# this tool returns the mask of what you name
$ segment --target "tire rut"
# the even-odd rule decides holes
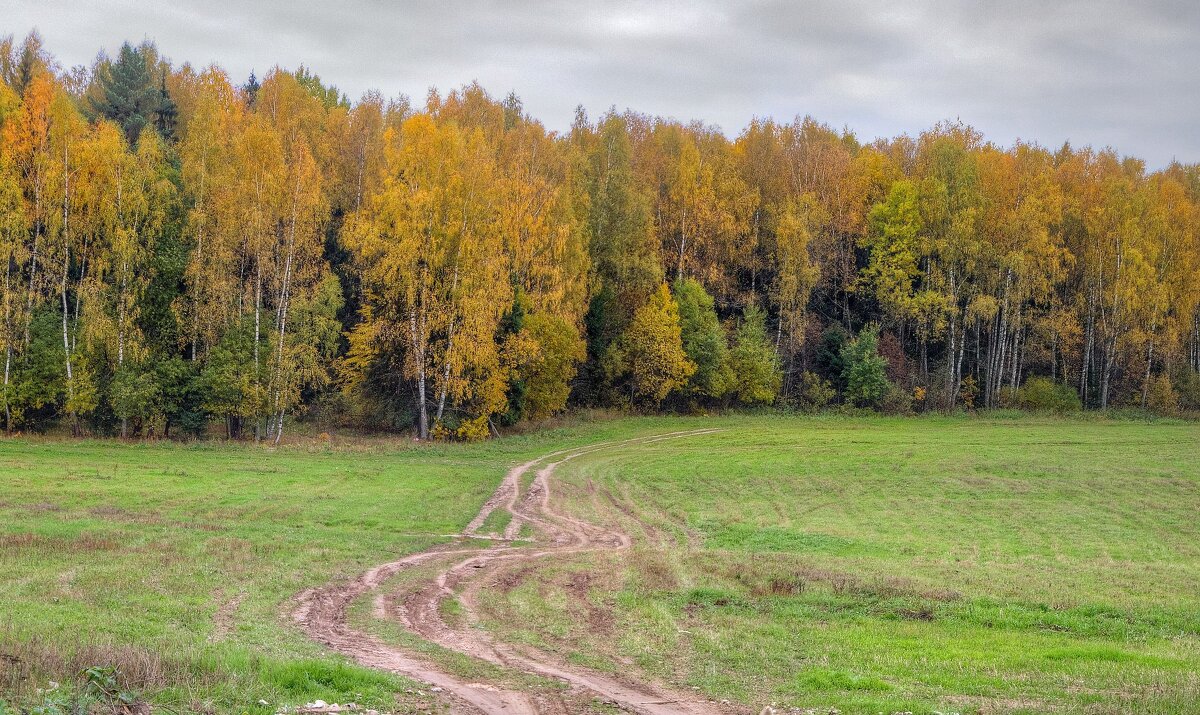
[[[593,697],[627,711],[649,715],[696,715],[731,711],[694,695],[670,691],[656,685],[619,678],[564,664],[550,654],[497,641],[480,626],[478,594],[494,582],[496,570],[558,556],[629,548],[632,542],[629,535],[554,511],[551,505],[551,479],[556,468],[567,461],[606,448],[631,446],[711,433],[719,430],[702,428],[556,451],[512,468],[463,533],[464,538],[495,537],[478,531],[495,509],[505,508],[513,515],[501,539],[486,547],[465,547],[461,544],[440,545],[373,568],[352,580],[305,591],[298,596],[292,619],[313,639],[363,665],[396,673],[441,688],[449,697],[452,712],[529,715],[552,715],[579,711],[566,698],[543,692],[531,693],[498,684],[468,681],[411,652],[388,644],[349,625],[347,611],[352,603],[374,591],[374,615],[392,618],[411,633],[427,641],[509,670],[563,681],[574,696]],[[380,590],[384,583],[402,570],[437,561],[443,562],[435,576],[405,598],[390,600]],[[441,616],[441,603],[457,597],[466,623],[456,628],[447,624]],[[526,524],[538,535],[533,543],[519,548],[511,545]],[[535,477],[522,497],[522,478],[536,468]]]

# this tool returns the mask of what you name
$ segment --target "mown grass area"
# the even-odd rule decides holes
[[[724,432],[591,453],[562,465],[554,487],[557,504],[582,517],[616,523],[637,536],[634,552],[613,557],[593,555],[574,563],[557,560],[513,588],[494,591],[487,603],[489,626],[505,637],[554,649],[572,661],[611,671],[636,667],[651,675],[733,701],[856,713],[1004,712],[1191,713],[1200,708],[1200,429],[1197,423],[1026,418],[742,418],[709,419]]]
[[[275,449],[247,444],[0,439],[0,701],[12,706],[66,698],[84,667],[117,665],[124,686],[177,711],[274,713],[280,706],[320,699],[405,711],[431,704],[402,694],[414,684],[350,665],[307,640],[290,622],[290,604],[297,593],[448,539],[464,527],[512,465],[553,449],[657,428],[658,420],[639,422],[607,421],[473,445],[414,445],[402,440],[361,440],[331,445],[315,441]],[[39,694],[53,679],[62,685],[54,694]]]

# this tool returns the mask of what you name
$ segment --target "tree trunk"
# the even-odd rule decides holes
[[[1093,357],[1095,338],[1094,291],[1089,287],[1087,303],[1087,312],[1085,332],[1085,345],[1081,364],[1080,391],[1082,403],[1086,408],[1089,398],[1089,371]]]
[[[87,267],[87,240],[85,236],[78,258],[80,262],[79,276],[76,282],[76,293],[74,303],[74,308],[72,322],[72,350],[77,349],[78,332],[82,297],[84,293],[84,285]]]
[[[676,281],[682,280],[683,270],[686,242],[686,236],[681,235],[679,247],[679,252],[676,276]]]
[[[1157,330],[1157,310],[1155,310],[1152,318],[1150,330],[1150,339],[1147,351],[1146,367],[1144,376],[1141,400],[1141,405],[1142,409],[1146,409],[1148,401],[1148,395],[1154,355],[1155,343],[1154,337]]]
[[[4,374],[4,389],[5,429],[8,434],[12,434],[12,419],[9,395],[10,372],[12,353],[11,339],[6,339],[6,354]]]
[[[1016,316],[1010,316],[1012,309],[1010,301],[1010,294],[1012,282],[1012,273],[1010,269],[1006,273],[1005,277],[998,344],[999,344],[999,353],[994,375],[988,376],[995,381],[992,392],[993,400],[993,406],[997,406],[999,401],[999,393],[1004,381],[1004,370],[1009,354],[1009,334],[1016,322]]]
[[[190,342],[190,358],[193,363],[197,360],[200,321],[199,314],[199,302],[198,289],[193,288],[192,305],[193,316],[192,325],[192,338]],[[204,246],[203,230],[202,227],[197,236],[197,245],[195,251],[197,256],[203,256]]]
[[[928,356],[928,341],[922,336],[920,341],[921,345],[922,380],[924,384],[928,385],[929,381]]]
[[[1146,363],[1141,400],[1141,405],[1142,409],[1146,409],[1148,404],[1148,395],[1150,383],[1155,343],[1151,340],[1148,347]]]
[[[952,410],[956,403],[959,395],[962,381],[962,365],[965,352],[966,339],[967,335],[967,328],[964,321],[959,340],[959,349],[955,367],[951,401],[949,406]]]
[[[1193,370],[1200,371],[1200,311],[1197,311],[1197,315],[1193,320],[1193,324],[1189,349],[1189,364]]]
[[[298,172],[293,202],[291,223],[278,314],[278,343],[275,379],[274,403],[277,420],[273,443],[279,445],[282,435],[285,407],[282,403],[282,388],[283,360],[288,313],[290,305],[290,294],[292,274],[295,257],[295,247],[297,236],[298,208],[300,185],[300,176]]]
[[[973,374],[977,382],[979,378],[982,360],[981,345],[981,321],[977,316],[974,322],[975,344]]]
[[[68,407],[68,411],[72,419],[72,436],[78,436],[78,430],[77,417],[74,412],[73,396],[74,392],[73,373],[68,332],[68,312],[66,267],[64,265],[64,272],[61,284],[62,326],[62,334],[64,350]]]
[[[1115,358],[1115,339],[1110,338],[1106,342],[1104,354],[1104,361],[1101,386],[1100,405],[1101,409],[1107,409],[1109,398],[1109,391],[1112,368]]]
[[[256,275],[255,298],[254,323],[254,332],[253,355],[256,377],[259,369],[259,345],[261,334],[261,318],[262,286],[261,263],[260,257],[256,257]]]
[[[37,264],[42,225],[40,219],[36,219],[35,224],[33,245],[31,251],[31,262],[27,301],[27,309],[23,344],[27,349],[30,339],[30,333],[33,316],[33,306],[35,295]],[[40,194],[35,197],[35,216],[39,215]]]
[[[261,256],[256,254],[255,260],[256,266],[254,320],[254,333],[253,346],[254,380],[257,384],[260,380],[260,353],[261,325],[262,281]],[[257,444],[261,437],[260,417],[256,417],[254,427],[254,439]]]
[[[946,394],[949,398],[947,408],[952,409],[957,397],[958,384],[955,379],[957,367],[955,362],[956,344],[956,331],[957,301],[955,301],[954,307],[950,312],[947,339],[947,379]],[[954,292],[954,274],[952,270],[950,274],[951,292]]]
[[[1057,368],[1058,352],[1057,348],[1058,340],[1058,336],[1056,332],[1052,340],[1051,349],[1051,378],[1052,382],[1057,382]]]
[[[983,406],[990,407],[992,403],[992,385],[998,347],[998,337],[1000,329],[1000,317],[998,312],[993,319],[988,334],[986,363],[980,376],[982,384],[981,388],[983,395]]]
[[[422,346],[422,342],[418,336],[418,321],[416,309],[410,309],[410,340],[416,365],[418,388],[418,439],[423,440],[429,439],[429,422],[426,397],[426,379],[425,356]]]
[[[4,405],[5,413],[5,432],[11,434],[12,429],[9,390],[12,355],[13,329],[12,302],[11,282],[12,282],[13,261],[11,257],[6,263],[4,298],[5,312],[4,318],[5,362],[3,384]]]
[[[447,352],[442,378],[442,383],[439,389],[439,396],[435,419],[435,423],[439,423],[442,421],[448,393],[448,384],[451,371],[451,367],[449,355],[452,345],[453,322],[450,327],[450,333],[447,340],[447,344],[446,348]]]
[[[363,193],[363,182],[365,170],[366,152],[366,141],[365,138],[360,148],[357,175],[355,201],[355,212],[361,208]]]
[[[453,349],[453,342],[456,322],[452,316],[448,327],[442,381],[439,390],[439,396],[435,419],[435,423],[440,423],[443,417],[448,391],[448,386],[451,370],[450,356]],[[458,264],[456,262],[452,282],[451,293],[452,297],[456,291],[459,272]]]
[[[1014,331],[1012,355],[1012,369],[1010,381],[1010,388],[1015,390],[1018,386],[1019,382],[1020,365],[1023,330],[1019,328]]]
[[[1193,322],[1191,358],[1192,366],[1193,370],[1200,372],[1200,310],[1198,310]]]
[[[994,319],[988,336],[987,347],[987,358],[983,378],[983,405],[990,408],[993,403],[993,392],[994,376],[997,369],[997,359],[999,352],[1001,322],[999,312]]]

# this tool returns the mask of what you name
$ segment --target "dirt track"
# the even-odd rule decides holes
[[[729,711],[695,695],[669,691],[653,684],[627,681],[566,664],[548,653],[494,641],[478,624],[477,598],[480,590],[496,580],[496,570],[566,554],[629,548],[631,541],[628,535],[555,512],[550,500],[551,478],[560,464],[581,455],[611,447],[628,446],[709,433],[708,429],[671,433],[554,452],[512,469],[464,532],[464,537],[485,537],[478,531],[493,510],[504,507],[513,514],[502,538],[487,547],[467,547],[462,544],[442,545],[371,569],[351,581],[332,584],[300,594],[293,617],[310,637],[366,666],[394,672],[441,688],[448,697],[452,713],[510,713],[524,715],[579,712],[593,698],[628,711],[648,715],[694,715]],[[510,670],[564,681],[569,687],[565,693],[542,691],[526,692],[483,682],[469,682],[414,654],[384,643],[372,635],[355,630],[347,622],[349,605],[372,592],[375,616],[393,618],[407,630],[428,641]],[[390,599],[379,588],[397,572],[422,564],[438,564],[436,574],[403,600]],[[455,598],[456,589],[466,623],[454,629],[442,619],[440,605],[444,600]],[[537,534],[532,544],[520,546],[513,544],[525,523]],[[522,477],[536,468],[536,476],[524,495],[521,491]]]

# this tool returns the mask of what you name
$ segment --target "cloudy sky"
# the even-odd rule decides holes
[[[251,72],[304,63],[354,97],[373,87],[390,96],[403,93],[421,101],[430,85],[447,89],[476,79],[497,96],[515,89],[531,113],[556,130],[569,126],[576,105],[583,104],[593,117],[610,106],[717,124],[733,137],[755,115],[786,120],[805,113],[838,127],[848,126],[863,138],[917,132],[942,119],[961,118],[1004,145],[1018,138],[1055,146],[1063,141],[1113,147],[1160,167],[1173,159],[1200,162],[1200,4],[1194,0],[1090,1],[983,0],[899,2],[895,0],[748,0],[744,1],[594,0],[582,4],[541,0],[408,2],[400,0],[343,0],[319,3],[302,0],[233,0],[152,2],[127,0],[4,0],[0,32],[22,35],[35,26],[64,65],[89,64],[103,47],[111,53],[123,40],[153,39],[174,62],[219,63],[239,80]]]

